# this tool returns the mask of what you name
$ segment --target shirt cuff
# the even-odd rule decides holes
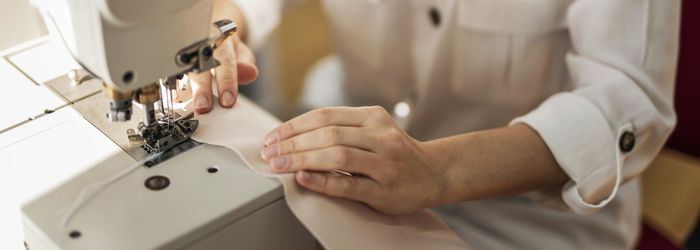
[[[570,179],[562,188],[560,197],[553,197],[552,192],[535,194],[530,197],[539,197],[533,200],[540,205],[555,208],[563,207],[551,202],[557,200],[577,214],[592,214],[608,204],[614,197],[621,182],[621,171],[624,155],[617,146],[616,139],[623,133],[632,129],[630,124],[625,125],[613,130],[608,120],[593,102],[574,93],[567,92],[554,95],[533,111],[512,121],[511,125],[517,123],[524,123],[537,131],[552,153],[559,165]]]
[[[231,0],[235,3],[242,13],[246,21],[248,35],[246,43],[251,49],[256,50],[262,47],[265,43],[270,35],[278,25],[280,21],[282,4],[280,0]]]

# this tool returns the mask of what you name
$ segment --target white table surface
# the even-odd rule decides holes
[[[65,99],[50,90],[44,83],[61,76],[77,66],[65,49],[43,37],[0,52],[0,86],[4,87],[0,93],[0,131],[12,127],[13,128],[0,134],[0,213],[0,249],[23,249],[23,235],[20,212],[20,205],[38,196],[79,173],[95,163],[115,154],[128,155],[70,106]],[[43,115],[46,109],[56,110],[54,113]]]

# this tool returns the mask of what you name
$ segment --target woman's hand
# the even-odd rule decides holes
[[[257,78],[258,74],[258,70],[255,64],[255,58],[253,52],[244,42],[240,41],[239,36],[233,36],[225,41],[214,53],[214,58],[220,62],[219,66],[213,70],[197,74],[191,73],[188,76],[192,84],[194,95],[194,105],[196,113],[208,113],[212,108],[212,79],[216,77],[219,101],[222,107],[229,108],[235,104],[237,97],[239,84],[248,84]]]
[[[245,85],[250,83],[256,79],[258,75],[258,70],[255,64],[255,57],[252,50],[243,42],[247,37],[248,29],[246,21],[238,7],[233,1],[227,0],[215,0],[213,3],[212,16],[212,21],[224,19],[229,19],[235,21],[238,26],[238,33],[224,42],[221,47],[217,48],[214,53],[214,58],[219,61],[221,65],[209,72],[203,72],[199,74],[189,74],[188,76],[193,87],[195,111],[201,114],[211,111],[213,98],[212,93],[212,78],[216,77],[219,101],[221,106],[227,108],[233,107],[237,99],[239,84]]]
[[[383,213],[390,214],[404,214],[438,204],[448,184],[448,179],[443,164],[438,163],[428,154],[424,144],[410,137],[396,125],[389,114],[381,107],[339,107],[314,110],[288,121],[268,134],[261,157],[268,162],[275,173],[289,173],[296,172],[296,179],[298,184],[310,190],[331,196],[350,199],[362,202]],[[353,176],[338,174],[335,170],[352,173]]]

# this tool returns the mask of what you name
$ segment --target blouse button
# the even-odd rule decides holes
[[[633,150],[635,145],[635,135],[631,132],[627,131],[625,132],[624,132],[620,138],[619,145],[620,149],[622,152],[627,153]]]
[[[439,11],[436,7],[431,7],[428,14],[429,14],[429,16],[430,20],[435,27],[439,26],[441,22],[441,15]]]

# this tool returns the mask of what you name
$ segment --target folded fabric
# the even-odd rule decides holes
[[[293,174],[273,174],[266,163],[261,160],[259,156],[264,136],[281,123],[278,120],[244,98],[240,98],[233,109],[224,109],[216,105],[210,113],[196,116],[199,121],[199,127],[192,138],[203,143],[223,146],[235,151],[252,170],[262,175],[275,178],[282,182],[286,201],[292,212],[326,249],[466,249],[470,248],[439,217],[428,210],[421,210],[408,215],[392,216],[382,214],[359,202],[335,198],[309,191],[297,185]]]

